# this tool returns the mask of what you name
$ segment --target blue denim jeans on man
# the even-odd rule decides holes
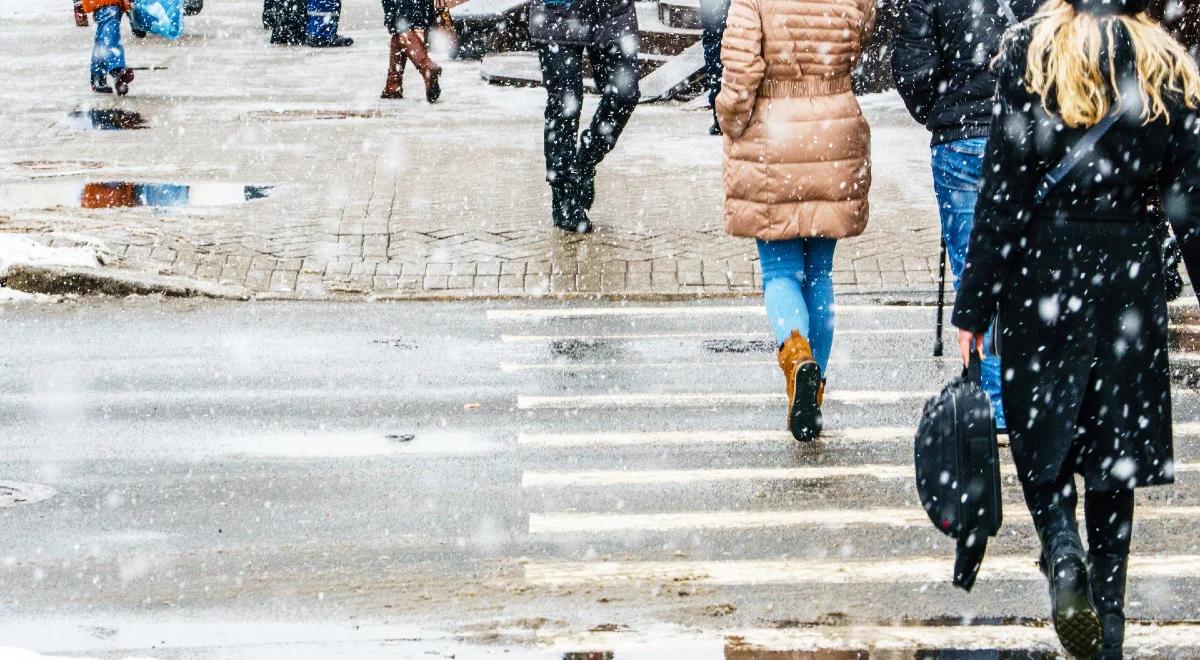
[[[834,334],[834,290],[831,273],[836,240],[823,238],[806,238],[771,242],[759,240],[757,244],[760,257],[765,303],[768,318],[776,337],[776,344],[781,345],[789,338],[793,330],[799,331],[810,343],[814,358],[824,376],[828,365]]]
[[[988,138],[971,138],[937,145],[932,149],[932,161],[934,184],[940,212],[943,238],[945,242],[954,288],[957,292],[967,256],[967,251],[982,180],[983,160]],[[981,376],[983,388],[991,397],[998,427],[1007,428],[1001,398],[1002,383],[999,357],[986,353]],[[990,335],[984,343],[990,346]]]
[[[121,19],[123,12],[119,7],[110,5],[98,8],[93,14],[96,27],[95,38],[90,67],[92,80],[103,82],[113,70],[126,68],[125,54],[121,37]]]

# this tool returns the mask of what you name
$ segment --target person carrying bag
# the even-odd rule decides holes
[[[1074,657],[1117,659],[1123,654],[1126,571],[1132,533],[1135,488],[1174,483],[1170,380],[1167,338],[1168,282],[1159,223],[1169,220],[1193,282],[1200,273],[1200,71],[1185,49],[1145,13],[1148,0],[1047,0],[1032,20],[1011,32],[997,63],[997,105],[983,169],[984,179],[960,288],[952,315],[964,364],[983,347],[984,333],[1000,313],[1004,402],[1015,468],[1041,544],[1040,564],[1048,582],[1052,619],[1061,644]],[[1077,474],[1083,477],[1087,546],[1086,551],[1076,521]]]

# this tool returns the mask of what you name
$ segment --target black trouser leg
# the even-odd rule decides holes
[[[1052,567],[1055,559],[1065,551],[1082,557],[1084,553],[1078,530],[1076,515],[1078,497],[1073,474],[1068,473],[1055,482],[1044,484],[1033,484],[1022,481],[1023,492],[1043,548],[1042,561],[1044,570]]]
[[[709,102],[711,106],[715,106],[715,100],[720,90],[723,72],[723,64],[721,60],[721,46],[730,4],[730,0],[700,0],[700,19],[703,30],[702,37],[702,46],[704,54],[706,75],[709,91]]]
[[[591,172],[615,146],[622,132],[637,106],[640,96],[638,83],[639,73],[636,44],[632,42],[623,46],[619,43],[611,44],[603,48],[589,48],[588,53],[597,87],[601,93],[601,99],[589,127],[580,137],[579,168]]]
[[[539,56],[547,99],[545,113],[544,146],[546,169],[546,180],[552,185],[569,183],[574,179],[577,156],[576,142],[578,133],[583,94],[582,75],[582,62],[583,48],[578,46],[542,45],[539,49]]]
[[[1102,624],[1102,660],[1122,659],[1125,621],[1124,610],[1127,564],[1131,540],[1134,510],[1134,490],[1123,489],[1109,492],[1086,492],[1085,497],[1085,510],[1089,547],[1088,557],[1089,575],[1094,603]]]

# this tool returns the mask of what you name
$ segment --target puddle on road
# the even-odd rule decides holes
[[[140,113],[118,109],[91,109],[83,111],[73,111],[68,114],[68,126],[74,130],[91,131],[138,130],[149,128],[148,123]]]
[[[621,350],[615,342],[603,340],[565,339],[557,339],[550,342],[549,349],[551,355],[557,358],[565,358],[570,360],[599,359],[613,359],[620,354]]]
[[[233,205],[268,197],[273,187],[224,183],[179,184],[148,182],[106,181],[98,182],[27,183],[0,185],[0,209],[32,209],[77,208],[93,209],[146,207],[167,208],[219,206]]]
[[[701,342],[704,350],[714,353],[722,354],[773,353],[778,350],[777,346],[770,340],[711,339]]]

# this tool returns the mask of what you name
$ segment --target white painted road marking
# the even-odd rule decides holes
[[[953,553],[948,551],[946,556],[921,558],[838,561],[801,560],[555,562],[532,562],[525,566],[526,583],[541,585],[557,585],[643,582],[661,582],[730,585],[797,584],[911,583],[945,582],[949,580],[953,565]],[[1200,555],[1134,555],[1130,561],[1129,575],[1139,578],[1165,578],[1175,580],[1200,578]],[[1018,556],[987,556],[980,575],[981,582],[1005,580],[1044,580],[1033,554]]]
[[[571,433],[522,433],[518,435],[518,446],[525,447],[559,448],[580,447],[634,447],[652,445],[695,445],[718,444],[795,443],[790,433],[780,430],[742,431],[721,431],[699,430],[693,431]],[[915,434],[915,429],[901,427],[865,427],[835,430],[822,436],[820,440],[831,442],[860,442],[912,440]]]
[[[545,396],[518,395],[518,408],[524,410],[549,409],[553,410],[628,407],[694,407],[786,405],[786,394],[782,392],[758,393],[715,393],[645,393]],[[932,396],[934,392],[878,390],[833,390],[825,394],[825,401],[856,405],[901,403],[907,401],[921,402]]]
[[[882,480],[915,479],[914,468],[910,465],[880,464],[847,466],[767,467],[643,471],[631,470],[525,471],[522,477],[522,488],[539,488],[577,486],[601,486],[694,483],[721,481],[748,481],[813,480],[856,476]],[[1200,463],[1180,463],[1175,466],[1175,474],[1200,472]],[[1003,464],[1000,472],[1005,476],[1016,476],[1015,465]]]
[[[705,333],[663,333],[641,334],[588,334],[566,335],[501,335],[501,342],[506,343],[532,343],[558,341],[602,342],[609,341],[645,341],[683,339],[692,339],[718,341],[725,340],[760,340],[766,342],[772,341],[772,337],[765,332],[722,332],[716,331]],[[838,336],[915,335],[932,334],[927,329],[880,328],[878,329],[848,329],[836,331]]]
[[[529,534],[599,534],[630,531],[730,530],[797,526],[835,528],[870,525],[904,528],[925,528],[930,526],[929,518],[919,506],[903,508],[825,509],[774,511],[695,511],[676,513],[632,514],[585,514],[575,513],[529,514]],[[1147,507],[1137,509],[1138,520],[1200,520],[1200,507],[1179,506],[1169,507]]]
[[[895,653],[922,650],[928,652],[946,649],[957,651],[1025,651],[1058,655],[1061,650],[1052,626],[1046,622],[1040,625],[923,625],[911,624],[890,626],[870,625],[820,625],[779,628],[738,628],[707,631],[690,628],[675,631],[656,626],[646,630],[594,631],[566,634],[539,631],[538,640],[541,645],[565,652],[587,649],[604,649],[614,652],[615,657],[673,657],[672,652],[687,648],[692,660],[723,660],[731,656],[728,651],[803,653],[817,651],[868,651],[892,658]],[[1125,649],[1133,656],[1180,657],[1181,650],[1200,648],[1200,625],[1189,623],[1130,622],[1126,624]]]
[[[518,446],[532,448],[617,447],[635,447],[657,445],[696,445],[774,443],[795,446],[791,433],[781,430],[764,430],[755,431],[735,430],[722,431],[717,430],[629,432],[565,433],[520,433],[517,440]],[[913,441],[916,430],[910,427],[861,427],[829,430],[822,434],[818,442],[841,443],[856,443]],[[1194,422],[1174,423],[1174,435],[1179,436],[1200,436],[1200,423]],[[1001,436],[1002,443],[1006,440]]]
[[[494,309],[487,311],[486,316],[489,321],[508,321],[630,316],[708,316],[739,315],[765,316],[765,308],[760,305],[696,306],[562,308]],[[918,305],[848,305],[834,305],[834,312],[931,312],[936,308],[932,306]]]

